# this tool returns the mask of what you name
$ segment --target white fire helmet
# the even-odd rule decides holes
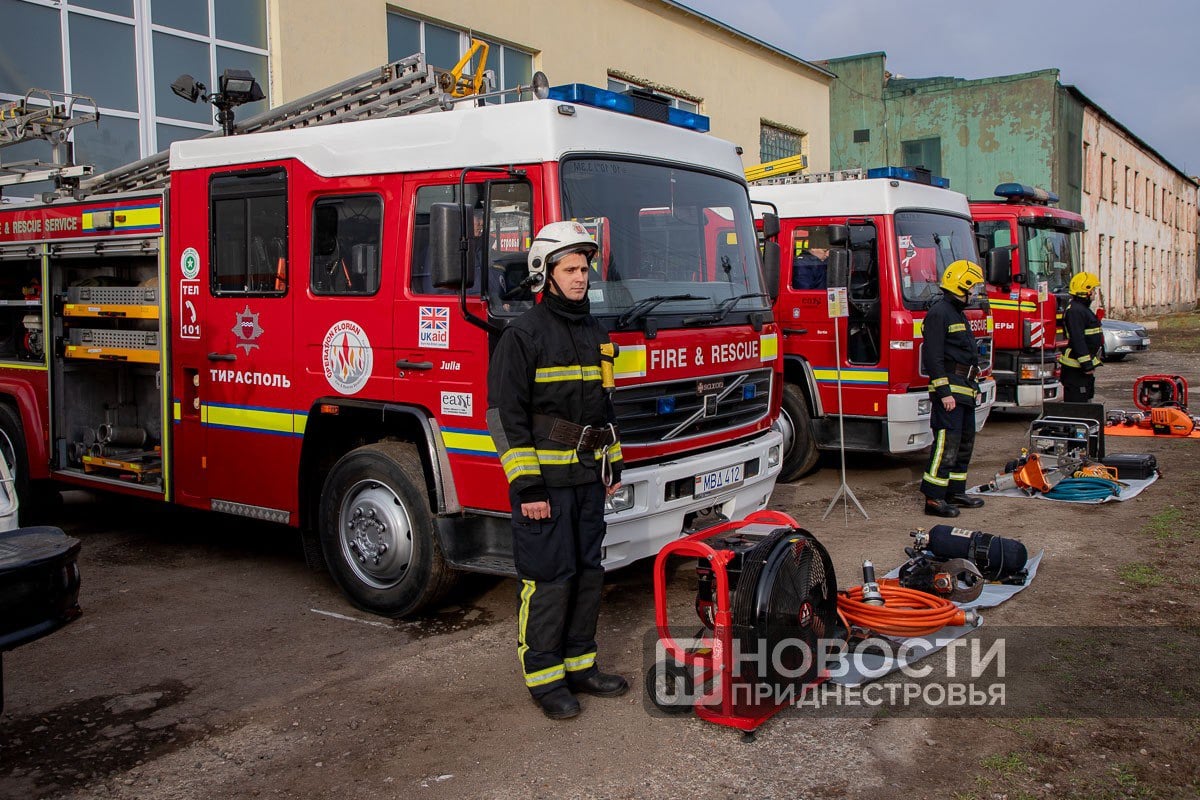
[[[537,234],[531,244],[527,259],[529,275],[534,281],[530,288],[534,293],[541,292],[545,286],[548,272],[557,260],[568,253],[579,252],[585,253],[589,259],[597,252],[598,246],[583,225],[574,221],[563,221],[546,224]]]

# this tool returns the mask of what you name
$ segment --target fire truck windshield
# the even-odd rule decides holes
[[[1023,254],[1022,272],[1025,286],[1037,287],[1040,282],[1047,281],[1050,293],[1066,292],[1071,276],[1080,269],[1079,244],[1079,231],[1066,230],[1022,224]]]
[[[742,318],[749,312],[769,310],[770,300],[764,293],[750,204],[744,186],[735,180],[672,166],[607,158],[582,158],[563,161],[560,172],[563,198],[563,218],[581,221],[600,245],[589,287],[592,314],[619,318],[621,327],[632,324],[645,315],[653,315],[660,327]]]
[[[905,306],[910,309],[919,310],[928,308],[941,296],[940,279],[946,268],[956,260],[965,259],[978,262],[974,231],[970,220],[952,215],[922,211],[895,213],[895,221],[901,284]]]

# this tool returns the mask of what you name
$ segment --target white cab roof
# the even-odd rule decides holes
[[[609,153],[698,165],[743,178],[743,166],[733,144],[708,135],[623,114],[551,100],[535,100],[481,108],[460,106],[449,112],[437,111],[393,118],[352,122],[292,130],[174,142],[170,150],[171,171],[215,167],[294,158],[324,177],[389,173],[401,173],[491,165],[528,164],[554,161],[571,152]],[[570,116],[559,112],[559,106],[571,106],[576,113]]]
[[[879,178],[782,185],[749,186],[751,200],[772,202],[777,207],[780,218],[801,218],[823,216],[850,216],[889,215],[898,210],[932,210],[949,212],[970,218],[968,201],[965,195],[954,191],[906,181]],[[760,217],[765,208],[760,205],[754,205],[756,217]]]

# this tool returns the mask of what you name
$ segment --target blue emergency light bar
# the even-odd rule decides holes
[[[950,182],[948,178],[932,175],[929,171],[912,167],[905,167],[890,166],[868,169],[867,174],[867,179],[882,178],[900,180],[934,186],[940,188],[950,188]]]
[[[548,99],[605,109],[636,116],[634,99],[627,95],[580,83],[575,83],[550,87]],[[676,108],[668,108],[667,113],[667,123],[701,133],[709,132],[710,122],[708,117]]]
[[[999,197],[1012,201],[1025,201],[1042,204],[1056,204],[1060,201],[1058,195],[1043,189],[1013,182],[999,184],[995,189],[994,194]]]

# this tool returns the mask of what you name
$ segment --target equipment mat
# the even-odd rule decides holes
[[[978,495],[986,498],[995,497],[1009,497],[1025,499],[1033,498],[1056,502],[1091,504],[1098,504],[1110,502],[1121,502],[1129,500],[1135,497],[1158,479],[1158,474],[1144,479],[1129,479],[1121,480],[1122,487],[1120,495],[1106,497],[1102,499],[1072,500],[1048,497],[1038,492],[1031,496],[1016,488],[999,491],[981,491],[979,486],[969,488],[966,493],[970,495]]]
[[[1194,430],[1186,436],[1166,434],[1155,434],[1152,429],[1141,428],[1137,426],[1112,425],[1104,427],[1105,436],[1128,437],[1140,437],[1164,440],[1179,439],[1200,439],[1200,430]]]
[[[842,660],[830,679],[832,683],[847,686],[860,686],[882,677],[944,648],[951,642],[975,630],[972,626],[945,627],[934,635],[907,638],[879,637],[893,643],[895,647],[892,654],[878,653],[856,653],[855,657]],[[1026,561],[1027,580],[1022,585],[1008,585],[987,582],[979,598],[958,606],[965,610],[979,610],[998,606],[1026,588],[1033,580],[1044,554],[1044,549]],[[897,567],[887,574],[887,578],[897,578],[901,568]]]

